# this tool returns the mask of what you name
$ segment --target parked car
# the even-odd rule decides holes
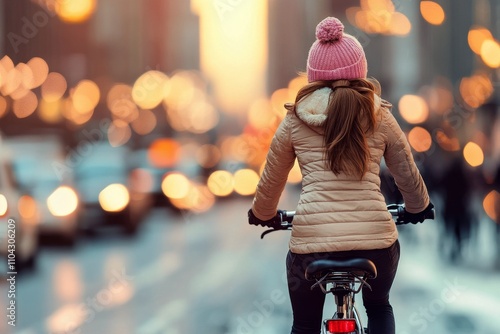
[[[113,147],[107,142],[94,142],[88,152],[74,168],[76,186],[79,192],[82,206],[82,214],[81,225],[84,230],[92,230],[107,225],[118,225],[128,234],[134,234],[149,211],[152,205],[152,197],[150,193],[141,187],[143,175],[140,171],[128,169],[126,161],[130,152],[127,147]]]
[[[1,273],[2,275],[8,272],[20,272],[33,267],[36,261],[38,250],[38,236],[36,223],[29,218],[34,213],[33,199],[26,195],[20,193],[12,168],[10,151],[8,150],[0,137],[0,263]],[[12,244],[15,244],[15,259],[11,253],[13,249]],[[9,264],[15,266],[10,268]],[[7,263],[10,258],[11,262]]]
[[[13,161],[14,171],[18,179],[20,187],[34,199],[36,204],[36,214],[31,218],[37,226],[40,238],[56,236],[52,239],[58,243],[72,246],[76,242],[79,230],[78,223],[78,214],[79,200],[78,195],[74,187],[72,171],[65,159],[64,149],[59,138],[55,136],[47,136],[26,136],[14,137],[9,140],[9,145],[16,153]]]

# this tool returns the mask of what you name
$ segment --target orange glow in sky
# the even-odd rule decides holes
[[[266,69],[268,61],[268,0],[236,1],[221,1],[191,0],[192,11],[200,16],[200,65],[202,70],[213,83],[217,101],[225,112],[243,114],[253,100],[265,96]]]

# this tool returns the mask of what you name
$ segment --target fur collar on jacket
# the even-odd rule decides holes
[[[296,105],[296,113],[297,117],[310,126],[315,127],[321,127],[327,118],[327,110],[330,94],[332,90],[328,87],[324,87],[313,92]],[[374,98],[375,112],[377,113],[381,105],[389,107],[392,105],[388,102],[382,99],[375,93]]]

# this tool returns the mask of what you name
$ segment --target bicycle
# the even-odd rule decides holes
[[[324,294],[332,294],[335,300],[336,310],[332,317],[323,321],[322,334],[338,334],[342,333],[361,334],[368,334],[367,328],[363,327],[361,319],[355,305],[355,295],[359,293],[364,286],[371,287],[367,281],[377,277],[377,270],[375,265],[372,261],[362,258],[354,258],[345,260],[316,260],[310,263],[305,271],[305,276],[307,280],[316,281],[311,287],[311,289],[319,287]],[[295,211],[286,211],[280,210],[275,218],[278,224],[272,228],[265,231],[261,234],[261,239],[269,233],[280,230],[287,230],[291,229]],[[405,220],[405,212],[404,205],[400,204],[391,204],[386,207],[395,220],[395,225],[402,225],[411,223]],[[435,215],[434,208],[424,219],[434,219]]]

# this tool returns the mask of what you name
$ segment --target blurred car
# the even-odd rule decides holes
[[[16,180],[12,169],[11,156],[0,136],[0,262],[1,274],[14,271],[21,272],[25,269],[34,267],[38,250],[38,237],[36,225],[29,218],[34,213],[33,199],[26,195],[22,195],[18,189]],[[10,240],[14,240],[15,250],[15,269],[8,266],[8,259],[12,259],[9,250]]]
[[[30,217],[31,222],[37,226],[40,237],[55,236],[54,241],[71,246],[76,242],[79,230],[78,225],[78,212],[79,200],[73,184],[72,170],[66,161],[61,141],[55,136],[20,136],[9,139],[9,145],[16,153],[13,165],[20,187],[34,199],[36,206],[35,214]]]
[[[149,157],[149,151],[145,148],[132,151],[128,158],[128,165],[134,173],[141,173],[143,181],[142,186],[143,190],[149,192],[152,197],[152,206],[158,207],[169,206],[170,204],[161,187],[163,180],[166,174],[173,171],[173,169],[165,167],[166,168],[159,167],[154,165]]]
[[[127,165],[127,157],[130,153],[129,149],[123,146],[113,147],[107,142],[94,142],[85,156],[77,163],[74,169],[75,177],[75,183],[79,192],[82,206],[81,224],[83,229],[89,231],[104,225],[118,225],[128,234],[134,234],[149,211],[152,205],[152,197],[143,184],[149,180],[148,175],[139,169],[130,169]]]

